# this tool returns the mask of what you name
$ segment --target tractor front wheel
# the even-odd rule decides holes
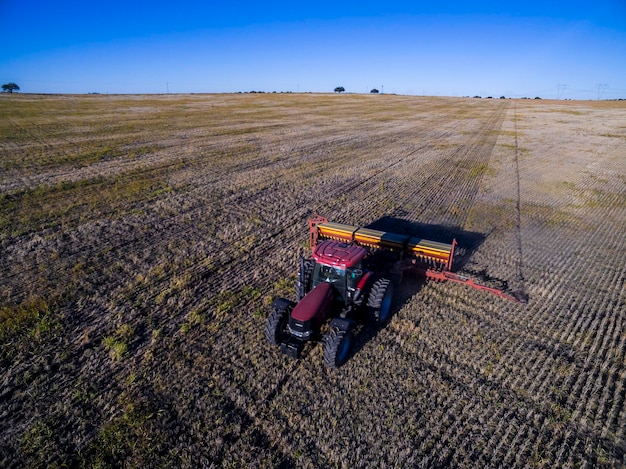
[[[352,348],[353,340],[353,335],[351,330],[343,330],[336,327],[331,327],[328,332],[324,337],[324,361],[326,365],[332,368],[337,368],[345,363],[349,357]]]
[[[267,321],[265,329],[265,336],[269,343],[275,346],[279,346],[285,337],[288,320],[288,311],[274,308]]]

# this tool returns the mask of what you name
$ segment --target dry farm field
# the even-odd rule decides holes
[[[626,466],[626,103],[360,95],[270,94],[127,96],[44,96],[0,95],[0,467],[58,467],[583,467]],[[355,354],[337,371],[323,366],[321,347],[309,344],[298,362],[267,344],[262,333],[273,297],[292,296],[299,256],[307,252],[307,218],[316,211],[337,222],[397,230],[418,229],[440,239],[456,236],[460,244],[456,270],[489,285],[525,294],[528,304],[520,304],[457,284],[404,281],[390,324],[378,331],[367,329],[358,337]]]

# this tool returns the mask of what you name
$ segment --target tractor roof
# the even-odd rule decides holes
[[[354,266],[363,259],[367,252],[364,248],[354,244],[350,244],[334,241],[325,241],[317,245],[313,253],[313,257],[316,262],[337,267],[349,268]]]

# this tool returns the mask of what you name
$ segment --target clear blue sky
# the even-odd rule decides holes
[[[23,92],[67,93],[161,93],[262,91],[329,92],[341,85],[349,92],[365,93],[375,88],[387,93],[463,96],[467,95],[587,99],[626,98],[626,0],[564,1],[516,1],[509,5],[502,1],[351,1],[280,2],[197,1],[60,1],[0,0],[0,83],[16,82]]]

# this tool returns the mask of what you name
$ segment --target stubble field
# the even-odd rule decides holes
[[[5,467],[419,467],[581,467],[626,465],[626,105],[622,102],[578,102],[349,95],[245,94],[237,95],[97,96],[0,96],[0,466]],[[488,284],[525,294],[529,303],[519,304],[459,285],[406,282],[391,321],[384,329],[361,335],[354,356],[338,371],[324,368],[320,346],[308,346],[301,361],[293,361],[265,342],[263,332],[269,304],[275,296],[292,296],[299,255],[307,252],[307,217],[316,211],[341,224],[421,228],[442,237],[456,235],[461,243],[458,271]]]

